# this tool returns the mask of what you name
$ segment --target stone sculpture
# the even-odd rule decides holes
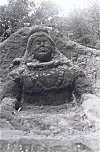
[[[76,99],[77,103],[81,103],[81,98],[82,94],[89,93],[91,93],[91,88],[88,80],[86,76],[83,71],[79,69],[79,67],[72,64],[72,62],[61,53],[57,49],[53,40],[48,33],[47,29],[43,27],[39,27],[35,28],[30,32],[26,50],[24,55],[22,58],[13,60],[12,66],[9,73],[4,87],[3,94],[2,102],[6,110],[8,108],[12,108],[19,109],[19,107],[23,107],[24,108],[28,105],[57,105],[72,102],[74,98]]]

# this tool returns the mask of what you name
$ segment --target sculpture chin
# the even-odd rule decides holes
[[[42,62],[49,62],[50,61],[52,56],[52,52],[50,51],[51,52],[40,51],[42,52],[36,53],[34,54],[34,58],[39,61]]]

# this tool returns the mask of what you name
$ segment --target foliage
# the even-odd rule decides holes
[[[33,7],[33,13],[31,15],[31,23],[35,22],[33,23],[35,24],[49,24],[49,23],[53,17],[58,15],[59,13],[59,9],[58,5],[54,3],[55,2],[48,0],[50,1],[48,1],[44,0],[46,1],[40,1],[42,2],[36,5],[35,6],[35,10]]]
[[[9,27],[10,28],[12,33],[16,31],[20,28],[26,26],[31,26],[40,24],[44,24],[48,26],[50,26],[59,30],[62,34],[66,36],[70,39],[80,43],[81,44],[88,46],[93,47],[96,45],[96,40],[97,42],[99,38],[98,34],[99,26],[99,7],[98,2],[93,3],[89,8],[74,10],[68,15],[70,16],[59,16],[61,9],[57,4],[50,0],[46,1],[42,1],[38,3],[37,4],[35,0],[9,0],[9,1],[8,5],[4,6],[0,6],[0,37],[8,28]]]
[[[20,28],[26,26],[31,26],[37,24],[48,24],[54,16],[58,15],[59,11],[59,9],[57,5],[54,2],[50,1],[41,1],[41,2],[37,4],[36,1],[32,0],[31,1],[27,0],[9,0],[9,2],[7,6],[1,6],[5,8],[3,8],[3,14],[2,12],[2,8],[0,8],[0,14],[2,18],[2,22],[5,22],[6,20],[6,24],[11,28],[11,31],[12,33],[16,31]]]
[[[99,6],[97,2],[93,3],[93,5],[90,5],[92,6],[86,9],[80,10],[73,10],[75,11],[71,13],[68,20],[68,29],[67,27],[68,33],[67,33],[69,37],[69,38],[80,43],[85,45],[88,46],[94,47],[96,43],[96,39],[98,39],[98,37],[97,33],[99,29]]]
[[[9,0],[9,3],[7,7],[6,14],[7,18],[9,19],[11,28],[12,28],[12,32],[14,32],[19,28],[24,27],[24,22],[27,20],[29,11],[28,6],[28,0]]]
[[[6,19],[6,13],[5,15],[6,6],[0,6],[0,36],[4,33],[5,29],[5,25],[7,24]]]

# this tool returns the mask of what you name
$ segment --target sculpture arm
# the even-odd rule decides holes
[[[16,72],[15,74],[13,70],[7,77],[6,83],[5,83],[3,91],[2,104],[9,105],[9,106],[14,108],[17,109],[18,109],[18,107],[20,103],[20,101],[22,90],[21,91],[22,85],[21,80],[18,74]]]

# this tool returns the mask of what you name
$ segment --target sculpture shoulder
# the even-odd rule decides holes
[[[68,60],[62,60],[60,63],[60,64],[63,68],[64,66],[65,72],[66,70],[75,75],[76,74],[81,73],[79,72],[83,70],[80,70],[79,66],[78,65],[74,65],[71,61],[72,60],[66,59]]]
[[[21,65],[23,66],[19,66],[19,67],[14,69],[9,72],[7,76],[7,80],[16,80],[22,77],[20,76],[23,75],[24,70],[25,72],[26,66],[27,65]]]
[[[84,71],[83,72],[83,68],[82,70],[78,65],[74,65],[70,60],[68,61],[69,60],[62,62],[63,67],[62,65],[63,69],[64,67],[64,71],[65,75],[64,73],[65,78],[66,80],[66,78],[73,83],[74,81],[78,80],[80,82],[83,78],[84,80],[88,79]]]
[[[9,69],[12,70],[14,70],[21,66],[25,64],[25,62],[24,58],[15,58],[10,65]]]

